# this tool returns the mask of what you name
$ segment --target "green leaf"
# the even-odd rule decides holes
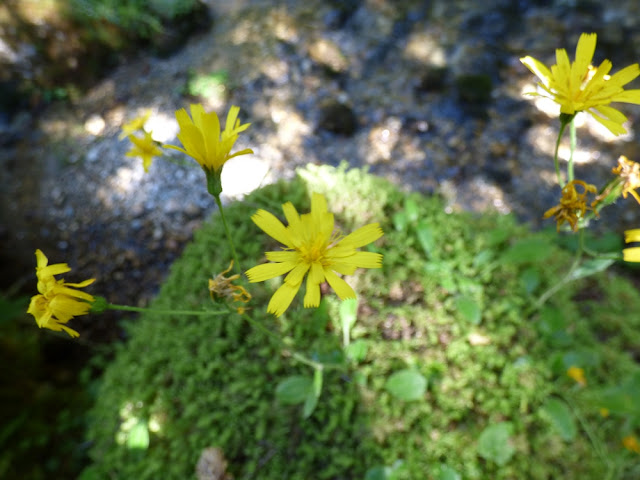
[[[542,413],[551,423],[565,441],[571,441],[575,438],[577,431],[574,418],[566,403],[556,398],[549,398],[542,408]]]
[[[349,344],[345,349],[345,353],[348,359],[352,361],[357,363],[363,361],[366,357],[368,350],[369,345],[367,341],[363,339],[359,339]]]
[[[520,264],[531,262],[539,263],[547,259],[553,251],[552,246],[547,238],[535,237],[532,238],[527,238],[517,241],[501,256],[501,260],[505,263]]]
[[[306,398],[304,403],[302,415],[303,419],[309,418],[315,409],[318,403],[319,397],[314,394],[314,393],[310,391]]]
[[[404,208],[407,217],[410,222],[416,222],[419,217],[419,212],[418,205],[414,199],[407,197],[405,201]]]
[[[430,256],[431,252],[435,249],[436,245],[433,233],[433,229],[424,222],[420,222],[416,228],[416,231],[419,242],[424,251],[427,256]]]
[[[510,444],[510,438],[513,428],[512,422],[502,422],[488,426],[479,436],[477,448],[478,454],[485,459],[495,462],[498,466],[502,466],[509,462],[515,452],[515,448]]]
[[[408,220],[407,216],[405,212],[398,212],[393,215],[392,219],[394,226],[395,230],[401,232],[406,231],[408,224]]]
[[[540,284],[540,276],[538,271],[536,268],[530,267],[521,272],[519,280],[525,290],[528,294],[532,294]]]
[[[385,388],[388,392],[397,398],[407,401],[418,400],[422,398],[426,392],[427,382],[426,378],[417,371],[409,369],[405,369],[394,373],[386,381]]]
[[[375,466],[367,470],[365,474],[365,480],[387,480],[388,478],[387,473],[388,467],[380,466]]]
[[[464,295],[456,298],[455,301],[455,306],[457,310],[463,318],[469,322],[474,325],[478,325],[481,321],[482,315],[482,311],[477,301],[473,298],[469,296]]]
[[[462,480],[462,477],[457,471],[445,464],[440,464],[440,466],[436,469],[435,476],[434,475],[435,480]]]
[[[290,376],[281,381],[276,388],[276,397],[281,404],[290,405],[295,405],[306,401],[309,393],[313,394],[313,385],[312,379],[306,376]]]
[[[573,280],[586,277],[600,272],[606,270],[616,260],[610,259],[604,259],[594,258],[585,261],[578,267],[573,271],[570,277]]]
[[[149,434],[148,425],[146,420],[140,419],[132,428],[129,432],[127,438],[126,444],[128,449],[135,450],[146,450],[149,445]]]
[[[352,327],[356,324],[358,303],[357,299],[347,299],[342,301],[339,308],[339,314],[343,336],[343,345],[346,346],[350,344],[350,332]]]

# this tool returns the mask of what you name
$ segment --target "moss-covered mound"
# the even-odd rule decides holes
[[[309,190],[323,192],[344,233],[371,221],[380,221],[386,235],[371,248],[384,254],[383,269],[359,272],[348,280],[359,294],[358,318],[350,336],[360,349],[343,350],[339,303],[331,292],[318,309],[302,309],[302,291],[284,316],[277,320],[264,312],[278,280],[249,285],[253,298],[249,315],[289,342],[291,348],[322,362],[344,365],[342,370],[326,370],[318,408],[305,420],[300,405],[284,405],[276,399],[275,388],[287,377],[312,373],[239,316],[192,317],[145,314],[128,324],[129,341],[118,348],[114,360],[107,368],[90,417],[93,465],[84,472],[83,479],[196,479],[196,465],[204,450],[212,446],[227,459],[227,473],[237,479],[503,479],[602,478],[614,472],[620,478],[634,479],[633,454],[622,449],[620,425],[631,417],[611,403],[609,418],[601,418],[595,405],[607,392],[639,370],[631,355],[640,343],[640,303],[637,292],[624,280],[607,273],[563,288],[541,312],[532,308],[533,300],[568,269],[572,256],[554,245],[553,236],[530,233],[507,216],[446,213],[439,199],[402,193],[384,181],[356,170],[309,167],[295,181],[265,187],[225,210],[244,269],[263,261],[263,252],[277,246],[248,219],[257,208],[264,208],[281,217],[281,203],[292,201],[300,211],[309,211]],[[228,266],[230,255],[219,219],[215,216],[197,234],[171,272],[152,307],[219,310],[208,297],[207,278]],[[388,378],[407,369],[426,381],[426,390],[413,400],[405,400]],[[569,366],[583,367],[589,384],[583,388],[565,374]]]

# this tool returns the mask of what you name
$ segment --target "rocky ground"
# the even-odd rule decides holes
[[[164,159],[156,160],[146,175],[139,160],[124,156],[130,146],[117,138],[123,123],[148,109],[152,112],[148,126],[159,141],[177,144],[174,111],[196,101],[224,115],[231,104],[241,106],[241,120],[252,124],[235,146],[254,149],[254,155],[240,157],[225,167],[225,199],[230,202],[263,183],[294,176],[296,167],[309,163],[336,164],[345,159],[353,166],[363,166],[409,190],[444,195],[451,209],[512,211],[535,228],[543,226],[542,213],[558,201],[552,158],[558,123],[548,104],[523,97],[523,92],[534,90],[534,76],[517,60],[529,54],[551,65],[556,47],[566,47],[572,57],[579,33],[595,31],[599,35],[595,62],[611,58],[615,71],[638,60],[640,30],[635,1],[573,2],[564,0],[487,2],[438,0],[266,1],[208,1],[213,23],[209,30],[192,36],[185,46],[168,58],[159,58],[144,50],[124,62],[81,97],[38,113],[22,112],[0,123],[2,283],[33,285],[34,250],[41,247],[53,262],[66,261],[74,268],[74,279],[97,278],[94,290],[115,303],[145,305],[155,293],[172,261],[216,206],[206,192],[203,173],[196,167],[179,166]],[[578,118],[577,176],[601,186],[621,153],[638,161],[639,107],[623,105],[631,121],[628,135],[614,139],[589,118]],[[598,227],[618,232],[638,226],[640,207],[629,199],[606,211]],[[91,340],[118,338],[114,315],[79,319],[75,326]],[[568,142],[563,143],[562,156],[566,156]]]

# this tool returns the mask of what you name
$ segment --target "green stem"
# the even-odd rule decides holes
[[[567,123],[561,120],[561,124],[556,142],[554,156],[554,165],[557,177],[557,181],[561,188],[565,187],[561,176],[559,164],[558,159],[558,155],[561,139],[567,125]]]
[[[546,301],[566,284],[573,280],[572,277],[573,273],[579,265],[584,251],[584,229],[579,229],[579,245],[576,254],[576,256],[570,268],[565,277],[542,294],[535,303],[535,308],[538,309],[542,307]]]
[[[567,168],[567,173],[568,181],[571,182],[574,178],[574,168],[573,157],[577,142],[576,135],[576,126],[573,117],[570,122],[570,153],[569,160]]]
[[[221,315],[229,313],[224,311],[205,311],[183,310],[166,310],[162,309],[160,310],[123,305],[109,304],[105,308],[112,310],[116,310],[138,312],[144,312],[167,315],[185,315],[200,316]]]
[[[611,474],[615,471],[615,464],[612,464],[608,459],[601,442],[597,438],[586,420],[575,405],[568,397],[558,394],[570,407],[582,429],[586,434],[596,453],[600,458],[602,462],[606,465],[608,473],[606,478],[612,478]]]
[[[259,322],[252,318],[246,314],[242,314],[242,316],[250,325],[263,333],[279,345],[282,349],[287,351],[293,358],[311,367],[315,370],[323,370],[326,368],[342,369],[337,365],[326,365],[322,363],[314,361],[303,355],[290,349],[285,343],[282,338],[272,332]]]
[[[240,265],[232,238],[230,232],[224,213],[223,206],[219,195],[215,195],[214,197],[216,201],[224,227],[227,239],[232,255],[236,268],[240,271],[242,271]]]

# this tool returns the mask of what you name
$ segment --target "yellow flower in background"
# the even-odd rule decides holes
[[[180,151],[195,159],[205,170],[219,171],[227,160],[236,156],[253,153],[252,149],[246,149],[230,154],[239,133],[247,129],[251,124],[240,124],[238,117],[240,108],[232,105],[228,113],[225,128],[221,133],[218,115],[214,112],[206,113],[201,104],[192,104],[190,108],[191,114],[191,119],[184,108],[175,112],[180,129],[178,137],[184,148],[171,145],[164,145],[164,147]]]
[[[144,114],[140,116],[134,118],[128,122],[123,125],[121,135],[120,133],[119,139],[121,140],[143,129],[151,114],[150,110],[146,110]]]
[[[572,180],[563,187],[562,190],[560,203],[546,211],[543,217],[545,219],[554,216],[557,223],[558,230],[562,224],[566,222],[570,225],[573,231],[577,230],[579,220],[584,217],[587,210],[594,210],[588,206],[586,197],[588,192],[594,193],[597,191],[595,186],[588,184],[580,180]],[[583,193],[578,193],[576,186],[582,187]]]
[[[640,205],[640,195],[634,190],[640,188],[640,165],[636,162],[628,160],[626,156],[621,156],[618,160],[618,166],[612,169],[612,173],[618,175],[623,182],[622,191],[623,198],[627,198],[627,194],[631,194]]]
[[[286,311],[301,286],[307,274],[306,291],[304,298],[304,308],[317,307],[320,301],[320,285],[326,280],[335,291],[340,299],[356,298],[355,292],[337,273],[344,275],[352,275],[357,268],[381,268],[382,254],[356,250],[382,237],[383,233],[378,223],[367,224],[346,236],[334,232],[334,215],[327,211],[326,199],[322,194],[313,193],[311,203],[311,213],[299,215],[292,203],[288,202],[283,205],[284,214],[288,222],[286,227],[272,214],[264,210],[258,210],[252,217],[253,222],[267,234],[284,245],[283,250],[266,252],[266,258],[272,262],[256,266],[245,272],[251,282],[261,282],[288,273],[283,283],[273,295],[267,307],[268,312],[280,316]]]
[[[609,417],[610,413],[609,409],[602,407],[599,410],[600,415],[604,418],[605,418]]]
[[[556,64],[549,68],[535,58],[527,56],[519,60],[542,81],[538,84],[547,94],[541,94],[556,102],[560,107],[561,113],[571,115],[581,111],[589,112],[595,119],[616,135],[627,133],[622,124],[627,120],[625,115],[609,105],[613,102],[640,104],[640,90],[624,90],[624,86],[640,75],[640,67],[635,63],[610,76],[611,62],[605,59],[597,68],[591,65],[595,49],[597,37],[595,33],[583,33],[580,37],[576,49],[575,60],[572,64],[565,49],[556,49]],[[532,91],[529,95],[540,95]]]
[[[624,261],[629,262],[640,262],[640,246],[635,247],[631,247],[623,249],[623,257]],[[640,242],[640,229],[634,229],[632,230],[625,231],[625,243]]]
[[[583,387],[587,385],[585,374],[583,369],[575,366],[571,366],[567,371],[567,375],[573,379],[577,383]]]
[[[162,154],[162,152],[158,145],[153,139],[151,133],[145,131],[143,137],[138,137],[130,134],[128,137],[133,144],[131,148],[125,155],[129,157],[140,157],[143,161],[143,165],[145,172],[147,172],[152,162],[154,157]]]
[[[37,261],[36,274],[38,280],[37,287],[39,294],[32,297],[27,313],[33,315],[40,328],[46,328],[56,331],[66,331],[71,337],[79,337],[78,331],[68,328],[65,324],[76,316],[87,314],[95,300],[91,294],[74,289],[85,287],[94,282],[95,278],[78,283],[67,283],[62,280],[56,280],[55,276],[72,270],[64,263],[49,265],[47,257],[39,249],[35,252]]]
[[[628,435],[622,439],[622,443],[625,448],[630,451],[640,454],[640,444],[635,436],[632,435]]]

